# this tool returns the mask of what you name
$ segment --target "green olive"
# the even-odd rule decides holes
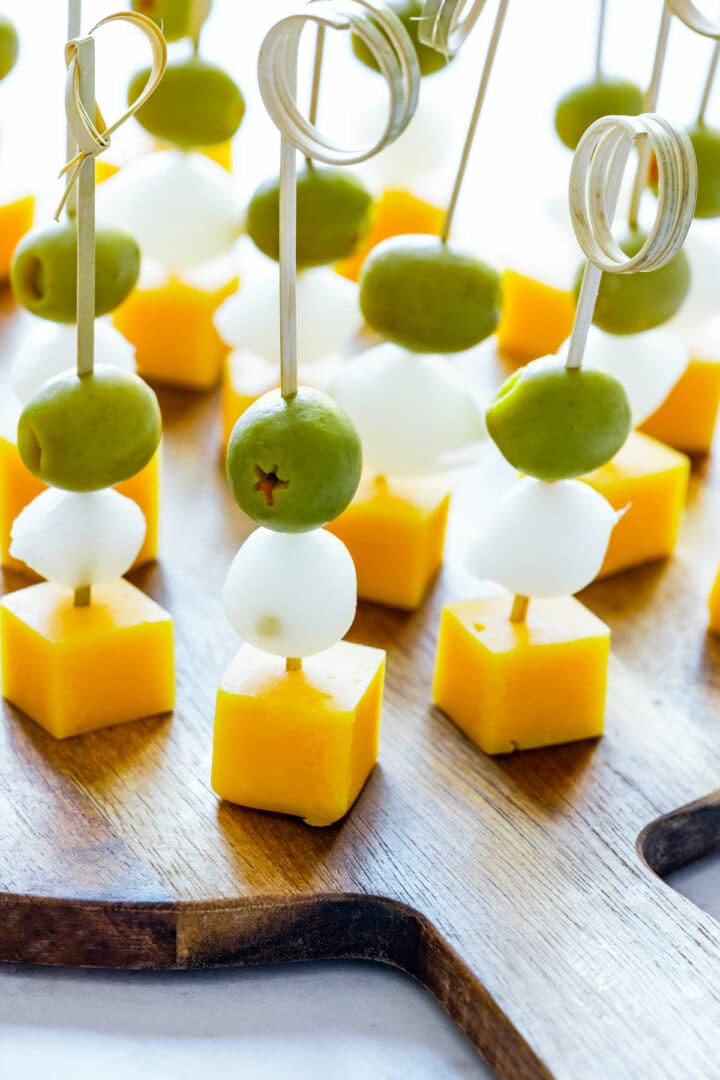
[[[367,324],[383,337],[415,351],[434,352],[457,352],[473,347],[492,333],[499,322],[501,302],[500,276],[489,266],[471,255],[458,252],[434,238],[407,235],[388,239],[374,248],[363,265],[360,281],[360,307]]]
[[[668,263],[656,270],[626,274],[605,273],[602,277],[593,318],[594,324],[606,332],[616,334],[632,334],[651,329],[662,324],[675,315],[682,305],[690,288],[690,266],[685,252],[681,249]],[[639,252],[648,235],[638,228],[630,231],[619,241],[622,251],[631,256]],[[576,281],[574,294],[578,295],[584,269],[580,267]]]
[[[77,239],[75,222],[69,221],[32,231],[21,240],[13,257],[10,273],[11,286],[17,301],[36,315],[55,322],[72,323],[76,318]],[[121,229],[99,226],[96,230],[95,269],[95,315],[100,316],[116,308],[129,294],[137,282],[140,270],[140,250],[134,239]]]
[[[230,139],[239,128],[245,112],[245,101],[239,88],[227,72],[218,66],[195,56],[168,64],[161,82],[147,101],[135,115],[142,126],[154,137],[186,149],[217,144]],[[149,78],[150,68],[145,68],[135,74],[128,88],[128,104],[133,104],[141,94]]]
[[[696,125],[688,131],[696,155],[698,172],[698,193],[695,214],[695,218],[711,218],[720,216],[720,129],[714,128],[704,125]]]
[[[151,18],[162,30],[167,42],[175,42],[200,29],[210,10],[210,0],[205,0],[200,11],[196,0],[132,0],[132,9]]]
[[[0,80],[4,79],[14,67],[18,57],[19,43],[17,32],[12,22],[5,15],[0,15]]]
[[[297,227],[296,254],[298,267],[309,267],[333,262],[353,254],[370,227],[372,212],[372,196],[356,177],[342,169],[308,167],[297,173]],[[247,233],[261,252],[277,261],[279,254],[279,180],[273,179],[262,184],[251,197],[246,216]]]
[[[133,476],[149,462],[158,447],[161,435],[161,416],[155,393],[137,375],[108,365],[99,365],[92,374],[80,377],[74,372],[65,372],[48,381],[26,405],[19,419],[17,432],[18,448],[23,461],[32,474],[48,485],[73,491],[90,491],[112,486]]]
[[[317,390],[300,387],[296,395],[285,400],[277,390],[265,394],[241,415],[231,434],[227,454],[227,475],[238,505],[255,522],[273,530],[292,533],[307,531],[323,526],[338,517],[352,500],[360,480],[362,461],[360,438],[350,418],[329,396]]]
[[[560,99],[555,112],[555,129],[561,140],[568,148],[574,151],[586,129],[599,118],[609,115],[637,115],[643,111],[644,96],[642,90],[635,84],[624,79],[603,77],[575,86]]]
[[[419,41],[418,33],[423,10],[423,0],[385,0],[385,6],[390,8],[399,18],[408,32],[417,54],[421,75],[428,76],[447,66],[452,58]],[[352,46],[356,57],[365,65],[375,71],[380,71],[376,59],[363,40],[356,35],[352,35]]]
[[[487,429],[503,455],[519,472],[551,482],[583,475],[610,461],[623,445],[631,429],[631,410],[623,385],[610,374],[589,367],[567,370],[563,362],[554,356],[535,361],[518,370],[502,386],[486,411]]]

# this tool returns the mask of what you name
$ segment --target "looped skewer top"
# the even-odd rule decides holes
[[[375,5],[369,0],[311,0],[303,8],[277,22],[265,37],[258,57],[258,82],[264,104],[281,137],[279,257],[280,309],[281,394],[287,399],[297,393],[296,274],[296,150],[309,159],[333,165],[350,165],[369,159],[397,139],[407,127],[417,107],[420,83],[420,67],[412,40],[398,17],[391,9]],[[374,143],[364,146],[347,146],[326,135],[310,120],[303,115],[297,103],[297,77],[298,55],[302,32],[309,22],[321,29],[351,31],[368,47],[386,81],[389,94],[388,117],[383,131]]]
[[[713,16],[705,14],[693,0],[665,0],[668,9],[675,15],[690,29],[703,36],[717,39],[720,38],[720,16],[716,12]]]
[[[484,8],[486,0],[425,0],[418,33],[419,39],[422,43],[435,49],[447,57],[454,56],[472,31]]]
[[[66,187],[55,214],[58,221],[78,178],[83,162],[89,158],[97,156],[109,148],[112,134],[140,109],[157,87],[164,73],[167,60],[167,46],[161,31],[153,21],[143,14],[134,12],[119,12],[101,19],[90,31],[87,37],[92,37],[98,29],[112,22],[123,21],[135,26],[144,33],[150,44],[152,52],[152,61],[150,75],[143,91],[128,109],[113,123],[106,125],[99,108],[95,109],[92,117],[82,101],[80,68],[83,39],[69,41],[66,46],[65,57],[68,71],[65,99],[68,127],[79,150],[62,168],[59,175],[68,177]]]
[[[258,59],[258,82],[264,105],[283,138],[307,157],[327,164],[346,165],[359,163],[372,157],[398,138],[408,125],[417,107],[420,83],[419,63],[410,38],[399,18],[388,8],[376,7],[368,0],[311,0],[302,10],[281,20],[273,26],[264,39]],[[296,78],[298,53],[302,32],[309,22],[323,28],[350,31],[363,41],[374,57],[387,84],[389,93],[389,107],[387,125],[375,143],[361,147],[349,147],[322,133],[316,125],[305,118],[297,104]]]
[[[697,194],[697,164],[689,136],[656,114],[648,113],[636,117],[614,116],[601,118],[588,128],[577,147],[571,168],[569,188],[571,219],[578,242],[588,261],[584,274],[566,362],[568,368],[580,367],[603,272],[626,274],[659,269],[673,258],[683,245],[692,220]],[[613,236],[611,228],[626,164],[631,151],[642,139],[654,151],[658,166],[658,193],[655,220],[642,247],[634,256],[626,256]]]

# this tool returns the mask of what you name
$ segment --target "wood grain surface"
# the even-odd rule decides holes
[[[696,469],[677,557],[589,588],[582,599],[614,629],[606,737],[600,740],[494,759],[486,758],[428,703],[440,606],[458,593],[451,572],[444,573],[421,612],[408,615],[363,604],[350,637],[389,650],[380,762],[350,817],[330,829],[312,830],[298,821],[222,804],[208,785],[216,684],[239,643],[221,613],[221,582],[245,529],[226,489],[218,463],[219,429],[216,397],[162,393],[166,432],[163,562],[131,577],[173,613],[176,622],[178,703],[174,716],[150,719],[58,743],[6,704],[0,734],[0,960],[131,968],[162,968],[361,956],[397,965],[424,983],[502,1077],[629,1078],[712,1078],[720,1070],[720,926],[655,876],[709,851],[719,841],[720,806],[709,796],[720,776],[720,642],[706,635],[706,598],[720,553],[720,492],[708,465]],[[6,314],[2,342],[7,356],[17,324]],[[6,574],[5,591],[25,585],[23,578]]]

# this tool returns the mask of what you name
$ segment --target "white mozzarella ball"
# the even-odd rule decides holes
[[[443,356],[411,352],[389,342],[342,361],[331,384],[331,393],[352,419],[360,433],[365,465],[379,474],[394,476],[416,476],[441,471],[453,464],[453,458],[485,436],[484,420],[468,386],[451,363]]]
[[[720,309],[720,251],[715,223],[703,223],[694,221],[684,245],[684,249],[689,260],[691,274],[689,292],[680,310],[666,326],[667,329],[692,326],[715,316]]]
[[[446,101],[437,101],[433,93],[421,93],[418,106],[411,122],[400,137],[369,160],[367,170],[377,185],[384,188],[406,188],[415,185],[419,177],[430,175],[443,166],[454,151],[458,126],[453,120],[457,110],[449,110]],[[379,117],[384,117],[387,108],[383,101],[387,92],[384,86],[377,93],[377,109],[373,110],[371,104],[361,109],[353,110],[349,118],[345,112],[345,122],[358,130],[351,132],[357,142],[364,144],[374,140],[379,133]]]
[[[47,580],[72,588],[102,584],[122,576],[132,565],[142,545],[146,528],[144,515],[135,502],[110,488],[92,492],[80,493],[50,488],[32,501],[15,520],[11,533],[11,554]]]
[[[259,528],[243,544],[230,567],[222,594],[228,621],[246,642],[273,655],[302,658],[324,651],[340,641],[350,627],[355,616],[357,587],[355,567],[348,550],[338,538],[322,529],[296,534],[287,534]]]
[[[224,169],[201,154],[169,150],[147,154],[125,166],[115,175],[99,186],[97,194],[98,221],[126,229],[135,237],[143,254],[170,269],[178,269],[203,263],[228,251],[236,241],[241,228],[241,215],[231,179]]]
[[[478,578],[495,582],[513,593],[534,597],[559,597],[575,594],[593,581],[602,566],[612,530],[619,517],[607,500],[583,482],[571,480],[550,483],[523,477],[494,507],[481,533],[471,540],[466,555],[467,569]]]
[[[720,361],[720,315],[715,316],[680,332],[683,340],[687,345],[689,354],[692,358],[700,361],[715,362]]]
[[[591,325],[583,358],[587,364],[605,371],[620,381],[625,389],[631,407],[633,427],[638,427],[659,408],[685,370],[689,361],[689,350],[680,337],[663,330],[656,329],[631,335],[613,335]],[[558,351],[558,355],[564,360],[568,352],[569,338]]]
[[[302,365],[314,364],[345,348],[362,326],[362,317],[359,310],[357,285],[328,268],[322,267],[302,271],[296,280],[298,361]],[[255,353],[276,364],[280,362],[278,266],[265,259],[266,265],[255,263],[251,272],[242,275],[240,289],[223,303],[215,314],[215,324],[222,339],[231,346]]]
[[[76,366],[77,350],[77,329],[75,325],[62,324],[37,320],[22,339],[13,360],[11,375],[11,384],[18,399],[24,404],[30,400],[45,382],[66,370]],[[98,319],[95,324],[95,353],[97,362],[135,372],[135,349],[108,320]]]

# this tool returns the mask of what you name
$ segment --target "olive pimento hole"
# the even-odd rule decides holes
[[[282,480],[277,474],[278,466],[274,465],[272,469],[268,472],[264,471],[259,465],[255,465],[255,469],[257,480],[254,491],[262,493],[265,497],[268,506],[274,506],[274,495],[276,491],[284,489],[289,486],[289,480]]]

